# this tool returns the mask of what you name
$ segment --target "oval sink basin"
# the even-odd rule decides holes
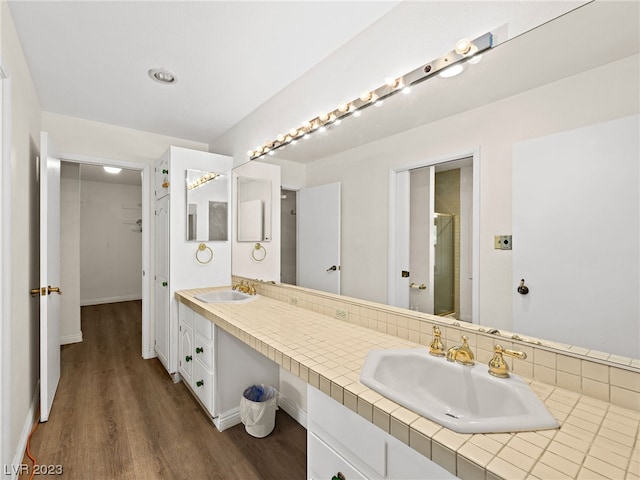
[[[219,290],[195,295],[195,299],[207,303],[248,303],[255,300],[259,295],[251,295],[235,290],[227,289],[229,290]]]
[[[491,376],[486,365],[477,364],[470,367],[447,361],[444,357],[432,357],[426,349],[410,350],[376,350],[369,352],[360,376],[360,382],[397,403],[439,424],[459,433],[497,433],[552,429],[560,426],[542,402],[521,377],[512,374],[509,378],[504,379]]]

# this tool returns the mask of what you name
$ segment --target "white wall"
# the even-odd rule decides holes
[[[141,218],[141,201],[142,191],[140,186],[90,181],[83,180],[80,184],[80,276],[81,286],[80,293],[81,305],[90,305],[140,299],[142,294],[142,234],[128,222]]]
[[[60,217],[61,246],[60,259],[61,270],[60,283],[63,287],[63,293],[61,297],[60,328],[61,344],[68,344],[82,341],[80,306],[80,201],[80,165],[62,161],[60,193],[61,194]]]
[[[40,108],[38,98],[15,29],[11,13],[6,2],[1,2],[1,64],[11,83],[11,115],[10,119],[11,141],[9,173],[12,186],[10,199],[11,215],[8,221],[10,236],[10,257],[4,259],[9,265],[11,294],[8,298],[10,316],[2,315],[1,321],[6,324],[2,332],[10,332],[10,341],[6,342],[7,350],[3,350],[2,393],[2,455],[0,465],[21,464],[27,434],[31,428],[37,400],[39,374],[38,321],[39,299],[30,297],[30,290],[39,286],[38,217],[36,158],[39,154]]]
[[[480,323],[509,330],[511,326],[512,262],[508,251],[493,250],[493,235],[511,233],[511,176],[512,146],[520,141],[637,113],[640,103],[638,84],[639,60],[638,55],[436,122],[311,163],[307,165],[307,186],[319,185],[338,181],[342,183],[342,294],[384,303],[387,299],[388,217],[388,183],[390,169],[414,164],[479,148],[481,173],[480,186]]]

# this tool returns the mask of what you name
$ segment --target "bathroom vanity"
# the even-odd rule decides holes
[[[502,478],[633,478],[640,476],[639,445],[640,410],[620,404],[619,397],[613,396],[609,402],[536,380],[526,380],[539,398],[558,421],[561,428],[547,430],[491,434],[459,434],[387,399],[359,382],[361,370],[369,351],[381,349],[427,349],[426,345],[357,324],[352,317],[344,320],[333,318],[337,302],[357,301],[298,288],[290,291],[278,285],[257,284],[259,298],[247,304],[203,303],[194,297],[212,289],[202,289],[176,292],[178,301],[206,320],[215,323],[216,330],[235,340],[240,348],[260,355],[262,362],[269,362],[290,372],[308,385],[308,472],[311,478],[330,478],[340,473],[346,478],[428,478],[429,472],[442,479],[441,467],[450,475],[465,479],[480,478],[491,480]],[[583,358],[582,371],[586,379],[604,368],[612,390],[620,382],[629,389],[638,388],[638,372],[593,363]],[[430,334],[432,325],[419,316],[386,307],[386,322],[425,324],[424,332]],[[491,337],[480,333],[469,341],[479,363],[485,361],[483,350],[485,337],[494,342]],[[452,323],[444,329],[443,341],[449,345],[460,340],[461,329]],[[546,362],[549,354],[539,354],[536,348],[530,346],[531,368],[536,368],[536,360]],[[359,317],[374,314],[375,304],[359,302]],[[292,305],[291,295],[295,295],[297,306]]]
[[[221,432],[240,423],[239,404],[243,390],[250,385],[263,383],[277,386],[279,369],[275,363],[268,360],[261,354],[250,348],[220,328],[213,322],[183,303],[178,304],[179,327],[179,372],[184,382]]]

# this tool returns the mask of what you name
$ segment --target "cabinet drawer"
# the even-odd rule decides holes
[[[213,415],[213,397],[214,377],[212,372],[204,366],[205,365],[196,358],[193,365],[192,387],[197,396],[208,411]]]
[[[193,346],[193,356],[203,363],[208,369],[213,371],[213,360],[214,350],[212,344],[208,341],[204,339],[200,334],[196,334]]]
[[[193,323],[194,311],[190,308],[181,302],[178,302],[178,316],[179,322],[183,323],[193,328]]]
[[[349,462],[372,478],[383,478],[386,474],[386,443],[385,432],[315,388],[308,385],[308,430],[315,434]]]
[[[213,334],[214,324],[210,321],[198,313],[194,312],[193,314],[194,320],[194,325],[195,331],[201,335],[205,339],[210,341],[213,340]]]
[[[309,433],[307,440],[307,457],[308,461],[307,466],[307,477],[312,480],[329,480],[341,472],[346,480],[366,480],[365,476],[326,444],[313,433]]]

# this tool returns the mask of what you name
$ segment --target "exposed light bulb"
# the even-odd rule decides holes
[[[399,81],[400,80],[389,77],[385,79],[385,84],[389,87],[394,89],[398,87],[399,83]]]
[[[323,123],[327,122],[329,119],[329,114],[325,113],[318,116],[319,120]]]
[[[295,138],[298,134],[298,129],[294,128],[292,128],[289,132],[290,136],[293,138]]]
[[[280,143],[284,142],[285,137],[283,136],[285,135],[279,134],[276,138],[279,143],[280,141]]]
[[[372,96],[371,92],[367,91],[366,92],[362,92],[359,98],[360,98],[360,100],[364,102],[368,102],[372,97]]]
[[[350,109],[349,104],[343,102],[338,105],[338,109],[340,113],[345,113]]]
[[[456,43],[455,48],[455,52],[460,55],[465,55],[469,53],[471,51],[472,45],[471,41],[467,38],[463,38]]]

